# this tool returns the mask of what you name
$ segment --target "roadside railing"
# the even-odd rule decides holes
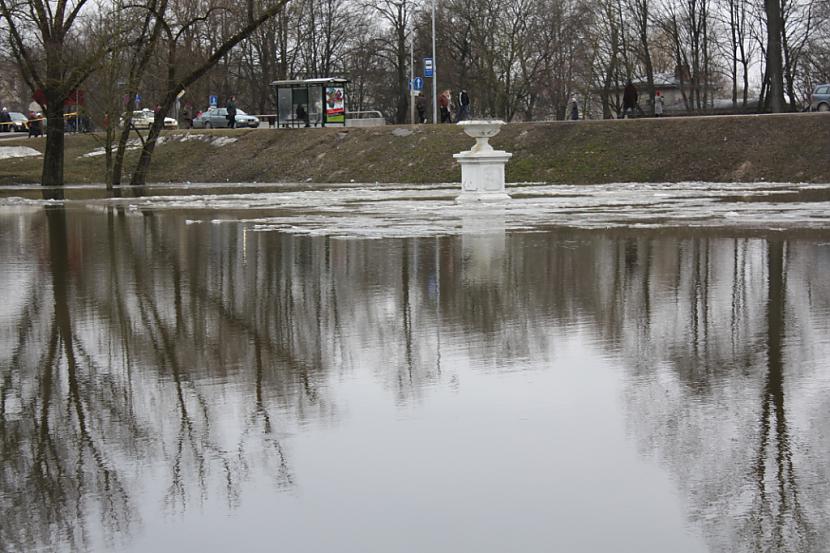
[[[376,110],[366,110],[362,111],[351,111],[346,113],[346,127],[368,127],[383,126],[386,122],[381,112]]]

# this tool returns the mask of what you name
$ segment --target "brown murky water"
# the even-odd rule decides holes
[[[605,552],[826,552],[830,540],[830,242],[780,232],[746,237],[714,233],[488,229],[454,235],[361,239],[260,232],[243,223],[193,224],[180,212],[73,206],[14,206],[0,208],[0,455],[0,551],[486,552],[529,551]]]

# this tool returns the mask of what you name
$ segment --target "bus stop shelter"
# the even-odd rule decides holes
[[[331,125],[346,126],[346,85],[351,81],[341,78],[314,78],[301,80],[285,80],[272,82],[277,107],[278,127],[323,127]]]

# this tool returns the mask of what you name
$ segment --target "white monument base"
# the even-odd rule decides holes
[[[481,152],[463,152],[452,156],[460,163],[462,172],[462,192],[456,199],[457,202],[500,202],[511,199],[505,188],[505,165],[513,154],[502,151],[492,150]]]
[[[470,150],[456,154],[452,156],[460,163],[462,172],[462,193],[456,198],[456,202],[502,202],[511,198],[505,191],[505,165],[513,154],[503,151],[494,150],[489,143],[489,139],[497,134],[505,123],[501,121],[479,120],[472,120],[458,123],[467,135],[476,139],[476,143]]]

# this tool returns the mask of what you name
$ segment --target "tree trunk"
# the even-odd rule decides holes
[[[62,95],[52,90],[45,90],[47,100],[46,113],[47,120],[45,148],[41,182],[43,187],[55,187],[55,190],[44,190],[44,198],[49,199],[63,199],[64,195],[62,189],[64,182],[63,174],[64,162],[64,133],[63,100]]]
[[[125,155],[131,127],[131,123],[127,119],[121,120],[120,116],[116,119],[122,126],[113,162],[111,174],[111,186],[120,186],[122,179]],[[130,87],[127,94],[129,99],[126,106],[126,115],[129,118],[135,109],[135,93],[132,87]],[[111,125],[116,123],[111,121]]]
[[[170,101],[162,105],[162,109],[161,113],[157,114],[153,124],[148,132],[148,136],[143,146],[140,157],[130,183],[131,186],[142,186],[146,184],[146,180],[155,146],[164,124],[164,115],[174,102]]]
[[[401,124],[406,123],[410,97],[407,74],[407,61],[406,38],[405,29],[401,26],[397,32],[397,53],[396,51],[398,87],[399,89],[396,113],[396,123]]]
[[[767,18],[767,67],[766,72],[769,85],[768,98],[770,112],[779,113],[784,112],[784,95],[783,72],[782,43],[783,23],[780,0],[765,0],[765,7]]]

